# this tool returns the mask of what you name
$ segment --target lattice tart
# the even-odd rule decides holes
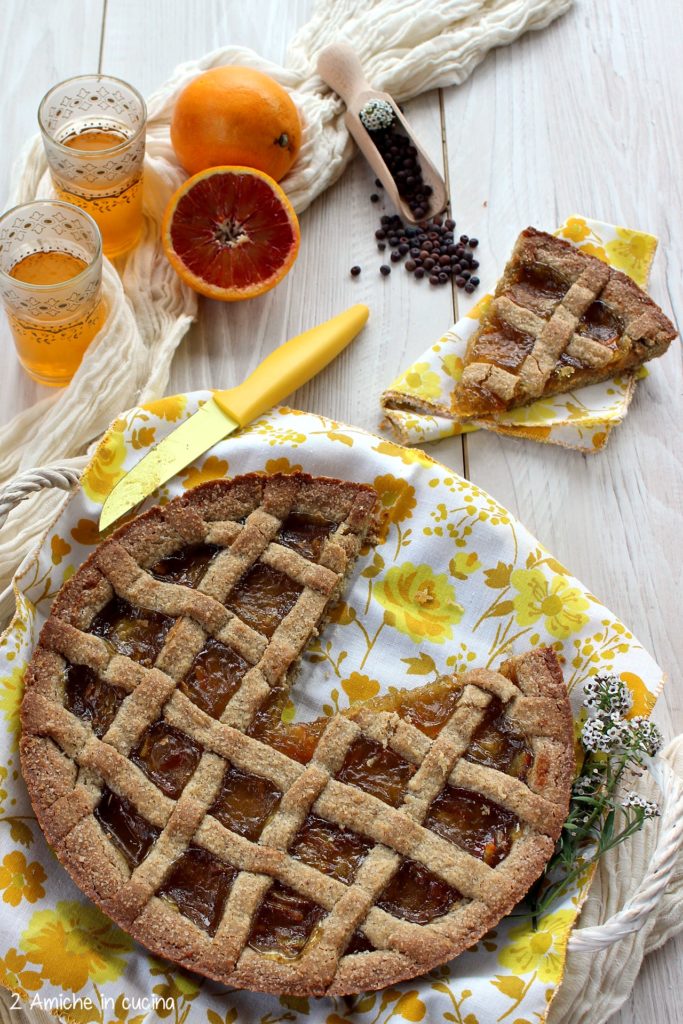
[[[60,861],[88,897],[153,952],[232,986],[299,995],[344,994],[380,987],[420,974],[470,946],[513,907],[544,868],[566,815],[573,772],[572,719],[559,665],[552,650],[536,650],[510,660],[498,671],[476,670],[408,692],[402,691],[315,723],[283,726],[280,713],[300,655],[336,599],[376,515],[377,495],[367,486],[298,475],[269,477],[254,475],[206,484],[133,520],[104,542],[59,592],[29,668],[22,708],[21,764],[38,820]]]
[[[678,333],[659,307],[626,275],[559,238],[529,227],[520,234],[489,306],[468,345],[462,378],[453,391],[451,412],[459,418],[484,416],[518,407],[548,396],[565,392],[618,375],[664,353]]]

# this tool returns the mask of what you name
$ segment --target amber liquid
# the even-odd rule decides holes
[[[120,255],[132,248],[138,240],[142,225],[142,168],[127,178],[123,177],[113,183],[103,182],[97,172],[100,165],[94,164],[90,175],[81,175],[78,180],[78,192],[71,191],[67,181],[55,178],[55,186],[60,198],[77,206],[89,213],[96,220],[102,235],[104,253],[110,257]],[[87,128],[60,140],[62,145],[81,153],[96,153],[116,147],[127,141],[129,137],[127,131],[108,128]],[[82,195],[92,189],[92,196]],[[83,162],[87,166],[87,157]]]
[[[90,342],[100,329],[105,319],[103,300],[99,300],[65,319],[34,319],[22,318],[8,310],[8,318],[14,338],[19,359],[30,376],[44,384],[58,387],[68,383],[80,364],[83,355]],[[57,251],[46,251],[32,254],[19,261],[9,272],[11,277],[24,283],[38,285],[58,285],[78,276],[87,266],[85,261],[69,253]]]

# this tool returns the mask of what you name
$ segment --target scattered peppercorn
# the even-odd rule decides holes
[[[357,265],[354,265],[350,270],[350,274],[354,277],[356,277],[360,275],[361,271],[361,267]]]
[[[376,193],[371,193],[370,198],[371,202],[375,203],[379,202],[380,196]]]
[[[469,240],[469,244],[472,249],[476,248],[478,246],[479,242],[477,238],[470,238]]]
[[[471,253],[471,240],[465,234],[455,239],[454,232],[456,223],[452,218],[436,217],[419,225],[406,225],[398,214],[391,215],[383,214],[380,219],[380,226],[375,232],[378,251],[383,252],[389,247],[391,264],[395,264],[404,260],[405,269],[419,279],[427,276],[431,284],[442,285],[453,279],[457,286],[472,292],[479,284],[479,278],[472,275],[479,265]],[[380,268],[380,273],[384,276],[390,275],[391,267],[384,263]]]

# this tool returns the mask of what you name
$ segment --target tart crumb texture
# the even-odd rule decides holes
[[[428,971],[474,943],[517,903],[545,867],[567,814],[574,768],[571,713],[559,663],[552,649],[533,650],[509,660],[497,671],[477,669],[412,690],[398,690],[330,718],[285,726],[280,715],[301,654],[325,620],[376,521],[378,497],[370,486],[296,473],[269,477],[256,474],[208,483],[131,521],[102,543],[59,592],[29,667],[22,707],[21,762],[30,797],[47,840],[77,885],[112,919],[157,955],[231,986],[281,994],[340,995],[387,986]]]

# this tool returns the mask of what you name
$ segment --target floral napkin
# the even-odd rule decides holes
[[[161,503],[206,480],[252,471],[325,473],[373,484],[389,517],[379,544],[361,556],[345,599],[307,653],[284,716],[287,720],[329,715],[395,687],[411,687],[472,666],[498,666],[505,657],[543,643],[554,646],[561,660],[575,715],[580,722],[583,683],[599,670],[615,671],[633,692],[635,714],[648,714],[661,681],[661,670],[629,630],[492,497],[418,450],[405,448],[355,428],[308,413],[278,408],[214,447],[150,499]],[[507,918],[471,949],[429,975],[356,998],[307,999],[231,991],[154,957],[118,928],[83,896],[54,858],[35,819],[20,772],[17,746],[23,674],[55,594],[98,543],[97,519],[107,493],[140,456],[211,397],[206,391],[167,398],[126,412],[113,423],[82,478],[82,486],[62,508],[38,551],[26,560],[14,582],[18,613],[0,641],[0,938],[0,983],[33,1006],[51,1007],[63,1019],[84,1024],[141,1024],[161,1019],[181,1024],[376,1024],[448,1021],[463,1024],[540,1024],[563,976],[567,940],[589,882],[588,877],[540,918],[536,931],[527,916]]]
[[[462,372],[467,343],[478,327],[480,318],[492,297],[487,294],[440,339],[433,345],[382,394],[380,401],[385,417],[384,422],[402,444],[421,444],[483,428],[499,433],[589,452],[598,451],[606,445],[611,429],[624,419],[634,391],[636,379],[648,375],[644,369],[574,391],[539,400],[531,405],[466,423],[452,418],[450,411],[450,395]],[[641,288],[646,286],[657,243],[653,235],[573,215],[557,230],[557,235],[630,276]]]

